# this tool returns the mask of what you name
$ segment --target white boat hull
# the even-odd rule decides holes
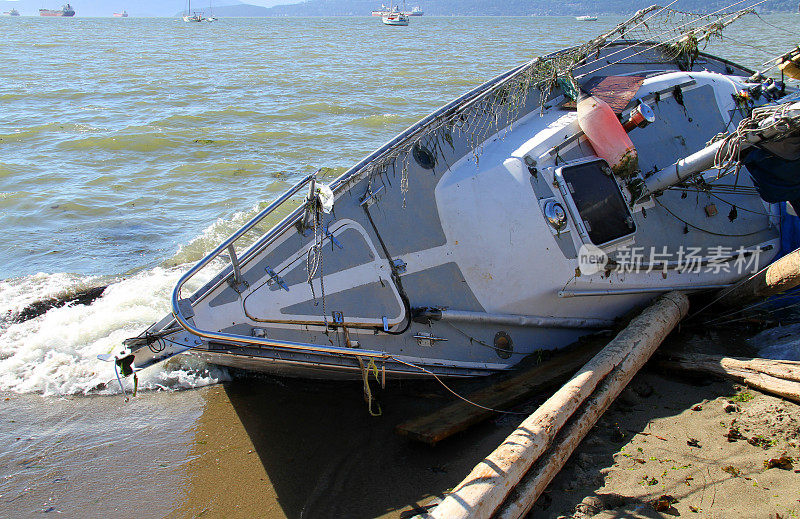
[[[408,26],[410,22],[407,16],[401,15],[391,15],[382,17],[383,24],[393,26]]]
[[[246,251],[231,255],[230,264],[190,297],[180,292],[183,284],[285,202],[315,184],[305,178],[184,276],[173,294],[173,312],[129,344],[134,368],[141,368],[179,353],[190,353],[216,364],[311,378],[357,378],[370,362],[393,377],[415,377],[430,372],[445,376],[478,376],[509,369],[531,352],[562,347],[592,331],[609,328],[616,318],[671,289],[693,291],[726,286],[773,260],[778,250],[777,207],[760,201],[747,175],[717,179],[715,170],[705,180],[726,195],[720,197],[739,208],[737,218],[711,213],[712,198],[683,190],[667,190],[657,198],[634,204],[624,182],[607,175],[579,128],[575,112],[563,109],[557,93],[540,112],[538,92],[533,90],[516,111],[499,117],[478,143],[468,133],[437,124],[439,116],[479,108],[514,71],[510,71],[435,112],[360,162],[333,183],[334,212],[318,214],[315,228],[301,205]],[[646,56],[637,44],[616,44],[602,49],[623,62],[602,72],[622,76],[642,71],[641,60],[650,59],[655,73],[644,79],[633,98],[654,103],[657,122],[630,132],[642,165],[663,167],[702,148],[738,114],[732,94],[743,88],[746,69],[705,55],[702,72],[684,72],[651,49]],[[638,268],[624,269],[624,253],[638,247],[647,252],[700,250],[698,271],[685,269],[672,258],[640,257]],[[591,270],[582,253],[591,244],[617,266]],[[559,204],[567,224],[557,231],[548,219],[547,204]],[[609,185],[607,206],[580,205]],[[749,260],[747,270],[731,268],[742,256]],[[599,239],[606,226],[611,234]]]

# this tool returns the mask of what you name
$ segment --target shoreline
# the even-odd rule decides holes
[[[404,518],[416,515],[438,501],[507,436],[524,417],[500,415],[431,447],[396,436],[394,425],[447,404],[451,399],[436,382],[391,380],[379,396],[384,414],[370,418],[359,383],[321,382],[250,375],[205,388],[168,392],[145,391],[126,404],[120,396],[48,397],[7,393],[0,395],[6,407],[0,431],[0,516],[19,517],[50,510],[66,514],[121,514],[134,509],[156,517],[361,517]],[[800,514],[800,406],[728,382],[666,375],[651,365],[640,371],[574,453],[528,516],[534,518],[666,518],[675,516],[713,518],[747,517],[773,519]],[[669,344],[709,350],[731,349],[743,354],[747,345],[721,336],[679,333],[667,339]],[[785,456],[792,458],[790,469],[766,468],[763,463]],[[543,394],[514,410],[530,413],[549,395]],[[675,498],[663,512],[656,511],[653,504],[663,495]],[[466,394],[477,381],[463,381],[456,389]]]

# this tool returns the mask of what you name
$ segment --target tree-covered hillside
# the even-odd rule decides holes
[[[550,0],[497,0],[490,2],[481,0],[406,0],[406,6],[409,11],[414,5],[419,5],[427,15],[438,16],[463,16],[546,15],[615,14],[620,15],[631,14],[637,10],[656,3],[652,0],[608,0],[604,1],[570,0],[563,2],[554,2]],[[269,10],[270,16],[358,16],[369,15],[370,11],[381,8],[381,0],[309,0],[298,4],[277,6]],[[680,0],[672,7],[681,10],[697,12],[708,12],[722,9],[735,2],[731,1]],[[777,11],[798,11],[798,0],[769,0],[757,8],[760,12]],[[738,5],[737,8],[742,8],[750,3],[755,4],[756,0]],[[390,0],[383,0],[388,5]]]

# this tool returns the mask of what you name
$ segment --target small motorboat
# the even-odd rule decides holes
[[[365,378],[368,371],[387,377],[482,376],[512,368],[527,355],[564,346],[593,331],[612,327],[618,318],[670,290],[697,292],[728,287],[775,260],[781,248],[781,221],[788,216],[782,201],[800,197],[799,182],[792,194],[766,178],[781,171],[794,178],[800,162],[800,95],[787,85],[735,63],[700,51],[697,43],[715,37],[749,10],[709,17],[652,6],[584,44],[523,63],[462,95],[401,133],[325,186],[315,174],[305,176],[185,273],[173,289],[170,312],[109,357],[126,376],[178,354],[192,355],[212,364],[306,378]],[[189,294],[184,287],[202,272],[207,282]],[[795,73],[793,53],[774,65]],[[686,39],[658,39],[668,25]]]
[[[385,25],[398,26],[408,26],[410,21],[409,16],[403,13],[399,12],[392,12],[382,17],[382,21]]]

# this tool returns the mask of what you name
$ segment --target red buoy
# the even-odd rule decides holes
[[[606,160],[615,174],[623,178],[634,174],[638,168],[638,154],[631,140],[613,110],[606,102],[599,98],[580,91],[577,104],[577,112],[579,125],[589,141],[597,156]]]

